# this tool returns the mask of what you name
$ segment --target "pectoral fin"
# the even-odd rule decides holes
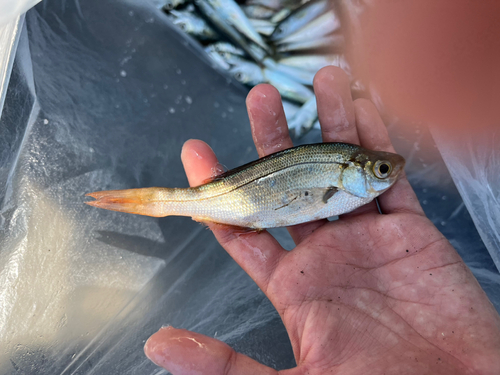
[[[338,189],[335,187],[330,187],[325,193],[323,197],[323,202],[326,203],[327,203],[330,198],[336,193],[337,193]]]

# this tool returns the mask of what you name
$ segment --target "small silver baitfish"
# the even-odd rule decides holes
[[[278,152],[229,171],[202,185],[188,188],[148,188],[94,192],[86,195],[97,199],[86,203],[93,206],[116,211],[159,217],[174,215],[181,216],[189,216],[199,222],[211,222],[258,229],[293,225],[347,213],[369,202],[392,186],[403,169],[405,162],[404,158],[398,154],[368,150],[356,145],[341,143],[320,143],[300,146]]]

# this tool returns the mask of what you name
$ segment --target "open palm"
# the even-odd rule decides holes
[[[290,227],[289,231],[297,246],[291,252],[285,251],[267,231],[243,233],[232,228],[209,224],[220,243],[264,291],[279,313],[289,334],[297,364],[297,368],[280,371],[281,375],[311,374],[500,374],[500,318],[475,279],[451,245],[425,216],[407,180],[403,176],[392,188],[378,199],[381,215],[375,201],[333,222],[322,220]],[[384,125],[373,104],[365,100],[352,100],[347,76],[339,69],[327,66],[316,75],[314,86],[324,142],[340,141],[360,144],[368,149],[393,151]],[[278,372],[234,351],[227,345],[215,339],[189,331],[169,327],[163,328],[148,340],[145,350],[148,357],[174,374],[274,374]],[[276,90],[268,85],[258,85],[246,98],[254,140],[260,157],[292,146],[279,96]],[[217,161],[211,149],[203,141],[187,141],[183,149],[182,158],[191,185],[197,185],[210,176]]]

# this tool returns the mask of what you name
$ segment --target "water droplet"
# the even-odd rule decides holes
[[[169,111],[171,114],[175,113],[175,108],[171,107],[170,106]]]
[[[217,102],[214,102],[214,106],[215,108],[219,108],[220,106],[221,105]]]
[[[182,79],[184,80],[181,80],[181,84],[184,85],[186,85],[186,80]]]
[[[447,225],[446,224],[445,220],[444,222],[443,220],[440,224],[443,226]]]
[[[190,96],[186,96],[185,99],[185,100],[188,104],[192,104],[192,98]]]
[[[90,146],[89,151],[90,153],[94,153],[96,151],[91,147]]]
[[[132,16],[130,17],[134,16],[134,12],[133,11],[130,11],[128,12],[129,16]]]
[[[221,116],[222,118],[226,118],[227,117],[227,113],[226,112],[222,112]]]
[[[120,74],[122,77],[126,77],[127,76],[127,72],[124,70],[122,70],[121,69]]]
[[[48,119],[44,119],[43,122],[45,125],[49,124],[49,120]]]
[[[169,86],[166,84],[164,84],[163,87],[163,89],[167,90]]]
[[[445,196],[441,196],[443,197],[440,199],[445,200],[447,199],[447,196],[443,195]]]
[[[181,69],[177,68],[176,71],[176,72],[179,76],[182,72]]]
[[[228,112],[233,113],[234,112],[234,108],[230,106],[227,108]]]
[[[422,203],[424,205],[426,205],[428,203],[427,200],[423,200]]]
[[[422,191],[423,193],[427,193],[428,189],[426,188],[425,187]]]

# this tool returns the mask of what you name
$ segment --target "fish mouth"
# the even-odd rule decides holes
[[[395,161],[393,169],[394,180],[396,180],[402,174],[400,173],[404,171],[404,169],[406,162],[404,158],[402,156],[398,155]]]

